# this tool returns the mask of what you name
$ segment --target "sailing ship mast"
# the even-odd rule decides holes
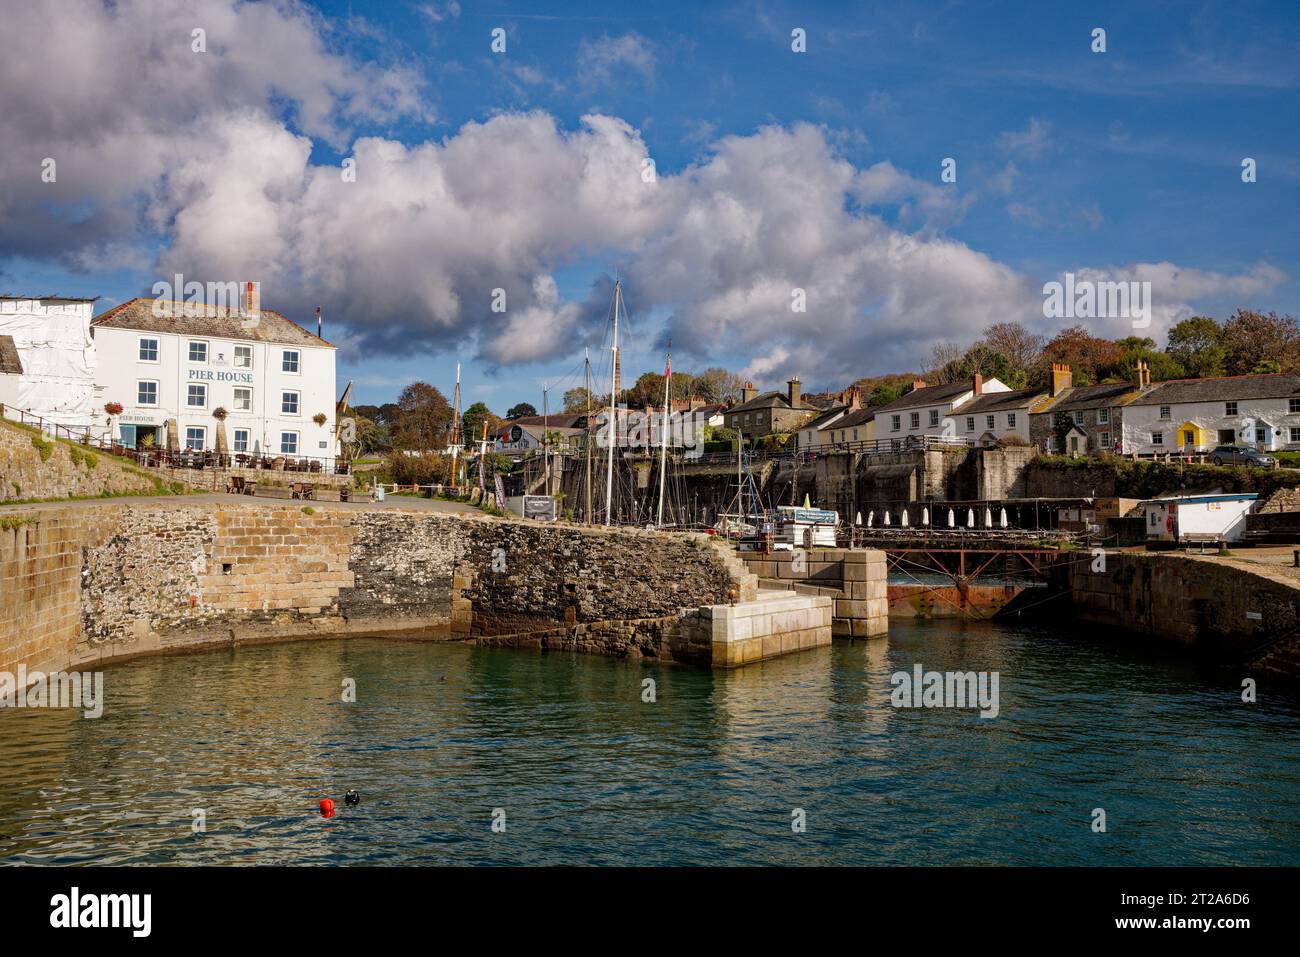
[[[549,447],[549,417],[548,394],[548,386],[544,383],[543,387],[544,409],[543,443],[544,459],[545,495],[549,497],[551,477]]]
[[[591,428],[591,398],[590,363],[589,350],[584,349],[585,382],[586,402],[586,432],[587,440],[585,446],[585,519],[588,524],[593,524],[592,507],[592,490],[591,486],[592,472],[591,468],[592,464],[591,450],[593,434]]]
[[[457,469],[458,454],[461,442],[460,429],[460,363],[456,365],[456,380],[454,392],[454,403],[451,433],[450,450],[452,459],[451,480],[453,485],[459,485]]]
[[[670,350],[666,355],[666,363],[664,401],[664,406],[662,420],[660,449],[661,455],[659,485],[659,498],[657,514],[657,527],[663,527],[663,520],[665,489],[667,439],[669,424],[669,414],[671,367]]]
[[[617,416],[616,411],[619,349],[618,344],[618,329],[619,309],[621,298],[621,280],[616,280],[614,291],[614,313],[613,322],[611,384],[610,400],[611,428],[608,438],[608,456],[605,513],[605,526],[611,525],[612,517],[612,503],[614,448],[617,438]]]

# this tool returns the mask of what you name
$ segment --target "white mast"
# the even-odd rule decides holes
[[[657,527],[663,527],[663,521],[665,486],[667,438],[669,425],[669,405],[671,370],[670,351],[666,356],[666,367],[664,401],[664,406],[661,431],[661,460],[658,509],[657,516]]]
[[[545,478],[545,495],[550,496],[550,483],[551,477],[549,451],[549,417],[548,394],[548,387],[545,382],[543,386],[544,402],[544,428],[543,443]]]
[[[461,440],[460,433],[460,363],[456,365],[456,380],[454,398],[453,418],[451,436],[451,455],[452,459],[451,474],[451,481],[453,485],[459,486],[457,467],[457,463]]]
[[[614,445],[617,438],[617,417],[616,413],[618,357],[618,317],[621,294],[621,280],[616,280],[614,292],[614,310],[612,350],[611,386],[610,403],[611,427],[608,437],[609,446],[607,472],[605,525],[610,526],[612,515],[612,494],[614,451]]]

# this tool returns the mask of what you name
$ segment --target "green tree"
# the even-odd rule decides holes
[[[511,420],[522,417],[530,417],[538,415],[537,409],[529,403],[525,402],[521,402],[511,407],[506,414],[506,419]]]
[[[1223,346],[1223,329],[1215,319],[1209,317],[1195,316],[1178,322],[1169,330],[1165,352],[1183,368],[1185,375],[1192,377],[1208,377],[1224,375],[1225,352]]]
[[[487,422],[489,433],[489,439],[501,420],[490,411],[486,404],[480,401],[471,405],[462,415],[462,423],[465,442],[467,446],[473,447],[481,440],[483,423]]]
[[[1136,380],[1137,361],[1145,361],[1152,381],[1163,381],[1184,377],[1186,373],[1183,367],[1173,355],[1157,350],[1155,341],[1147,337],[1130,336],[1116,341],[1115,345],[1120,348],[1121,354],[1114,364],[1098,371],[1102,378],[1115,381]]]
[[[563,396],[563,412],[573,414],[585,414],[587,410],[589,401],[593,411],[600,408],[593,393],[584,387],[576,387],[566,391]]]

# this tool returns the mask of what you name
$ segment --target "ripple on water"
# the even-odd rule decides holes
[[[896,625],[887,641],[841,644],[728,673],[625,663],[601,658],[364,639],[253,647],[192,657],[144,659],[107,671],[105,716],[87,721],[74,712],[0,712],[0,860],[6,863],[115,864],[427,863],[434,864],[952,864],[1300,864],[1300,707],[1287,700],[1243,706],[1236,688],[1159,653],[1142,653],[1041,628],[916,623]],[[892,709],[889,675],[917,663],[931,670],[998,670],[1001,715],[990,721],[970,711]],[[339,817],[325,821],[315,811],[323,795],[340,802]],[[340,795],[351,786],[364,795],[360,809],[342,808]],[[641,680],[656,677],[657,703],[641,702]],[[1108,811],[1108,833],[1091,833],[1095,807]],[[790,814],[799,807],[807,814],[807,832],[793,835]],[[357,703],[339,700],[344,678],[356,680]],[[207,812],[207,833],[190,832],[194,808]],[[489,830],[494,808],[506,811],[506,834]]]

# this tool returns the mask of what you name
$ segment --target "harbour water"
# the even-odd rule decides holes
[[[1044,865],[1300,864],[1300,699],[1276,697],[1245,705],[1237,677],[1198,670],[1170,652],[1137,652],[1129,639],[1100,640],[1044,627],[940,622],[896,623],[886,641],[843,643],[727,672],[622,662],[598,657],[373,639],[328,640],[136,661],[107,670],[105,714],[94,721],[72,711],[0,710],[0,862],[11,864],[1021,864]],[[929,670],[999,672],[1000,715],[982,719],[976,710],[894,708],[889,676],[919,663]],[[316,806],[326,796],[339,803],[338,816],[324,820]],[[1092,830],[1096,807],[1106,810],[1106,832]],[[361,791],[360,807],[342,806],[348,788]],[[348,678],[356,680],[356,703],[341,700]],[[194,809],[205,812],[206,832],[193,833]],[[646,677],[655,679],[655,702],[643,702]],[[807,818],[803,834],[790,827],[796,808]],[[504,811],[505,833],[492,831],[495,808]]]

